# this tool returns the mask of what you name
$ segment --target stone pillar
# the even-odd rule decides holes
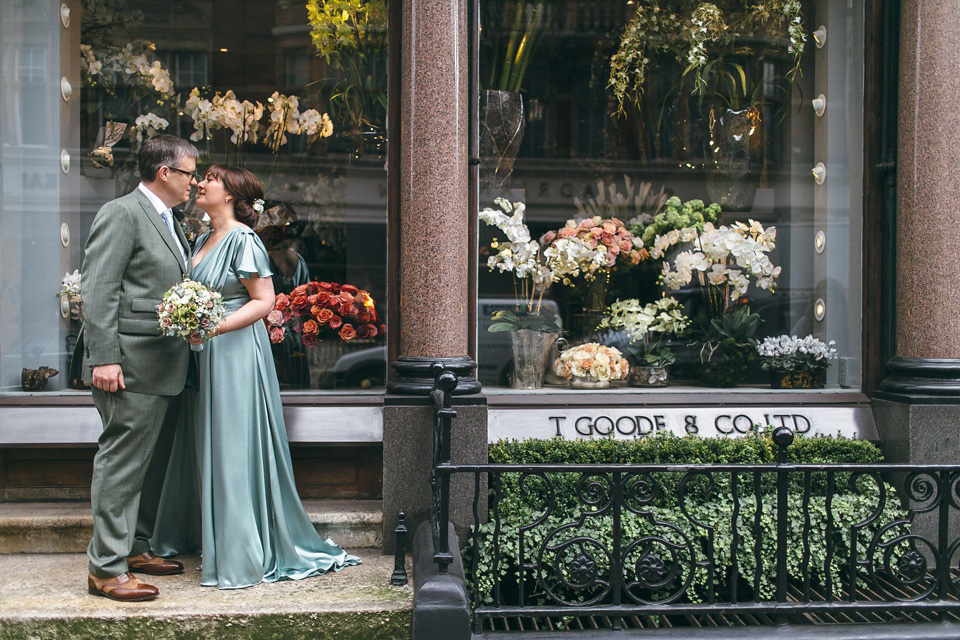
[[[467,250],[475,229],[469,225],[468,160],[468,73],[467,0],[404,0],[402,8],[400,101],[398,135],[390,144],[399,144],[399,166],[390,168],[400,176],[399,221],[392,248],[399,254],[399,343],[384,408],[384,551],[390,552],[397,511],[404,510],[410,530],[429,517],[434,418],[429,393],[433,383],[432,364],[440,361],[459,375],[457,412],[453,428],[453,460],[459,462],[486,461],[486,412],[468,343],[469,323],[475,321],[470,312],[469,285],[472,272]],[[451,519],[461,525],[471,516],[473,485],[457,484]]]
[[[875,400],[875,413],[887,459],[898,461],[955,463],[960,453],[956,432],[960,417],[960,265],[956,250],[960,243],[960,230],[955,213],[960,197],[960,169],[956,151],[960,146],[960,82],[960,15],[953,0],[902,0],[900,23],[899,107],[897,169],[897,280],[896,357],[887,364],[888,373]]]

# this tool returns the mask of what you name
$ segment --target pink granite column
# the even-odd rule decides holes
[[[401,143],[400,312],[400,356],[454,357],[467,355],[467,251],[469,230],[467,226],[467,100],[466,4],[464,0],[415,0],[404,3],[404,33],[415,37],[405,39],[403,47],[403,76],[401,82]]]
[[[469,286],[468,248],[471,234],[468,212],[468,75],[467,0],[411,0],[403,2],[401,62],[399,142],[400,220],[398,235],[399,269],[399,342],[390,391],[400,393],[424,393],[433,377],[428,365],[441,358],[463,377],[470,378],[476,365],[468,358]],[[480,391],[474,380],[469,389],[457,388],[460,393]]]
[[[897,199],[897,279],[896,358],[887,366],[892,375],[881,385],[884,390],[935,395],[960,395],[960,259],[960,227],[956,213],[960,197],[960,106],[960,17],[955,0],[901,0]]]

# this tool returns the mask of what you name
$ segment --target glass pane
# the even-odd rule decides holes
[[[742,0],[702,3],[697,0],[606,2],[482,0],[480,46],[481,209],[493,209],[480,224],[479,369],[484,384],[510,386],[516,379],[510,329],[549,322],[555,313],[571,345],[593,341],[618,348],[633,365],[667,363],[666,346],[676,359],[669,369],[673,384],[770,385],[770,375],[761,365],[822,370],[823,360],[801,363],[761,358],[747,338],[809,335],[834,344],[838,357],[826,371],[828,387],[860,385],[861,335],[861,286],[863,2]],[[677,334],[675,322],[654,322],[638,312],[666,295],[675,298],[691,326]],[[515,213],[495,204],[495,197],[525,204],[523,219],[535,244],[516,243],[522,229],[505,221]],[[568,379],[547,371],[546,385],[567,385]],[[822,24],[829,35],[821,49],[812,34]],[[823,94],[826,112],[818,117],[812,100]],[[813,170],[822,161],[824,182],[817,185]]]
[[[270,328],[281,389],[376,389],[385,383],[386,229],[385,119],[386,115],[386,0],[343,4],[333,13],[317,2],[238,0],[225,9],[213,0],[184,3],[158,3],[141,0],[82,0],[67,29],[60,24],[60,1],[2,2],[0,76],[5,117],[2,126],[4,232],[0,241],[0,360],[0,390],[19,392],[21,369],[47,366],[60,371],[45,389],[68,391],[82,306],[68,292],[62,318],[57,293],[64,275],[80,268],[89,227],[101,204],[137,188],[136,155],[143,140],[161,132],[191,139],[200,151],[199,172],[215,162],[247,167],[264,183],[265,210],[254,228],[269,251],[276,294],[293,295],[293,303]],[[209,218],[192,199],[176,211],[191,242],[209,229]],[[71,79],[74,94],[68,102],[60,97],[60,77]],[[68,172],[61,171],[61,148],[71,154]],[[61,246],[61,224],[70,231],[69,245]]]

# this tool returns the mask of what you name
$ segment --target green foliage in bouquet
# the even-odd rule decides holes
[[[712,203],[706,206],[702,200],[697,199],[681,202],[680,198],[674,196],[666,200],[662,211],[656,215],[651,223],[645,226],[641,224],[635,224],[631,226],[630,231],[636,237],[642,238],[644,247],[648,248],[652,247],[657,236],[663,235],[672,230],[678,230],[693,227],[702,232],[706,222],[718,224],[722,213],[720,204]]]
[[[745,375],[749,366],[757,356],[754,337],[762,321],[759,315],[751,312],[747,306],[740,306],[724,314],[713,318],[701,315],[693,320],[691,334],[695,339],[695,343],[700,346],[699,361],[694,367],[697,374],[701,381],[710,386],[717,387],[731,387],[736,385]]]

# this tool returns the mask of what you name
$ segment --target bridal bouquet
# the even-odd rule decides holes
[[[173,286],[164,295],[161,303],[157,308],[160,328],[163,334],[169,336],[178,336],[184,339],[199,338],[205,341],[210,339],[225,313],[225,308],[222,302],[222,296],[219,292],[210,290],[201,283],[185,278],[183,282]],[[190,349],[197,351],[201,351],[204,345],[190,343]]]
[[[324,282],[310,282],[293,289],[291,294],[277,294],[274,308],[265,319],[271,342],[277,344],[284,340],[287,327],[300,336],[300,342],[306,347],[312,347],[325,338],[334,338],[345,341],[357,339],[370,339],[385,335],[385,326],[380,324],[374,301],[368,292],[359,289],[353,285]]]

